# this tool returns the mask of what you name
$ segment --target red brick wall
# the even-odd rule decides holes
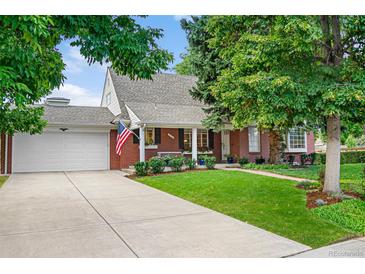
[[[0,158],[1,162],[0,160],[0,174],[4,174],[5,172],[5,134],[1,134],[0,139],[0,153],[1,153]]]
[[[216,158],[217,163],[222,161],[221,144],[221,134],[220,132],[218,133],[214,133],[214,145],[213,154]]]
[[[146,149],[145,154],[146,160],[152,157],[157,155],[157,152],[181,152],[181,149],[179,149],[178,130],[177,128],[161,128],[161,144],[158,144],[158,149]],[[122,151],[119,162],[119,168],[127,168],[135,163],[139,160],[139,144],[133,144],[133,137],[131,136],[124,145]],[[215,133],[214,140],[214,145],[213,154],[217,159],[217,161],[221,161],[221,137],[220,133]],[[116,153],[111,151],[111,155]],[[175,138],[171,138],[169,135],[173,136]],[[185,157],[192,157],[189,155]]]
[[[117,130],[111,130],[110,133],[110,169],[112,170],[119,169],[120,167],[120,158],[116,153],[116,146]]]
[[[248,148],[248,129],[244,128],[243,130],[237,130],[231,131],[230,136],[230,144],[231,154],[239,156],[240,158],[247,157],[253,163],[257,157],[258,158],[261,156],[267,160],[269,157],[270,152],[269,151],[269,134],[266,132],[261,132],[260,139],[260,152],[254,153],[249,153]],[[315,151],[314,143],[315,143],[313,131],[307,134],[307,153],[311,153]],[[296,161],[300,161],[300,153],[287,153],[290,154],[296,154]]]

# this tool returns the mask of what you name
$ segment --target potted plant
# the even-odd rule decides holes
[[[200,165],[204,165],[205,163],[205,162],[203,157],[199,157],[198,160],[198,164]]]
[[[235,156],[230,154],[226,154],[225,157],[228,159],[226,160],[228,164],[230,164],[234,163],[235,159]]]

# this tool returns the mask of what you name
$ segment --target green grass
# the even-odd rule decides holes
[[[164,191],[238,219],[291,239],[313,247],[318,247],[326,245],[334,241],[351,236],[350,232],[334,224],[327,222],[306,208],[306,200],[305,191],[294,187],[296,182],[246,173],[238,171],[230,171],[215,170],[211,171],[189,172],[137,178],[137,180],[145,184]]]
[[[0,189],[3,184],[4,184],[8,177],[4,176],[0,176]]]
[[[365,164],[361,163],[357,163],[355,164],[345,164],[341,165],[340,178],[341,186],[343,190],[350,190],[355,191],[361,194],[365,195],[364,191],[360,185],[362,180],[363,169],[365,166]],[[300,168],[278,169],[274,169],[268,170],[274,173],[296,177],[309,179],[314,180],[318,180],[318,174],[320,167],[319,165],[315,165],[304,168]]]
[[[320,167],[319,165],[315,165],[304,168],[300,168],[278,169],[274,169],[271,171],[279,174],[292,176],[301,178],[305,178],[314,180],[318,180],[318,174]],[[365,164],[361,163],[355,164],[345,164],[341,165],[341,182],[345,183],[361,181],[362,177],[362,171],[365,166]]]
[[[320,216],[320,217],[340,226],[348,229],[355,232],[361,233],[365,233],[365,202],[360,200],[347,200],[340,203],[335,204],[328,206],[320,207],[313,209],[314,212]]]

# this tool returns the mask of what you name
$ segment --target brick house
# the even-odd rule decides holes
[[[42,134],[36,135],[17,133],[13,136],[6,136],[2,134],[0,138],[0,173],[81,170],[101,170],[126,168],[138,161],[144,161],[154,156],[170,154],[175,155],[182,155],[196,159],[202,154],[214,155],[218,161],[225,161],[228,154],[239,157],[246,157],[253,161],[258,157],[269,158],[269,142],[267,133],[259,131],[254,125],[238,130],[233,129],[228,123],[223,131],[217,133],[203,127],[201,120],[205,118],[204,105],[192,99],[188,91],[194,86],[196,81],[196,77],[170,74],[157,74],[153,77],[153,81],[147,80],[132,81],[127,77],[118,75],[112,70],[108,68],[106,76],[100,107],[69,106],[70,100],[63,98],[48,98],[43,106],[45,110],[44,118],[48,123]],[[287,153],[296,155],[314,152],[314,134],[297,128],[289,131],[287,138]],[[127,124],[139,137],[130,137],[124,145],[120,158],[115,152],[115,147],[117,132],[116,122],[120,120]]]

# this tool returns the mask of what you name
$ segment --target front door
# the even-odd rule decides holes
[[[222,160],[226,160],[228,158],[226,157],[229,153],[230,155],[230,131],[228,130],[223,130],[221,133],[222,143],[221,141],[222,147]]]

